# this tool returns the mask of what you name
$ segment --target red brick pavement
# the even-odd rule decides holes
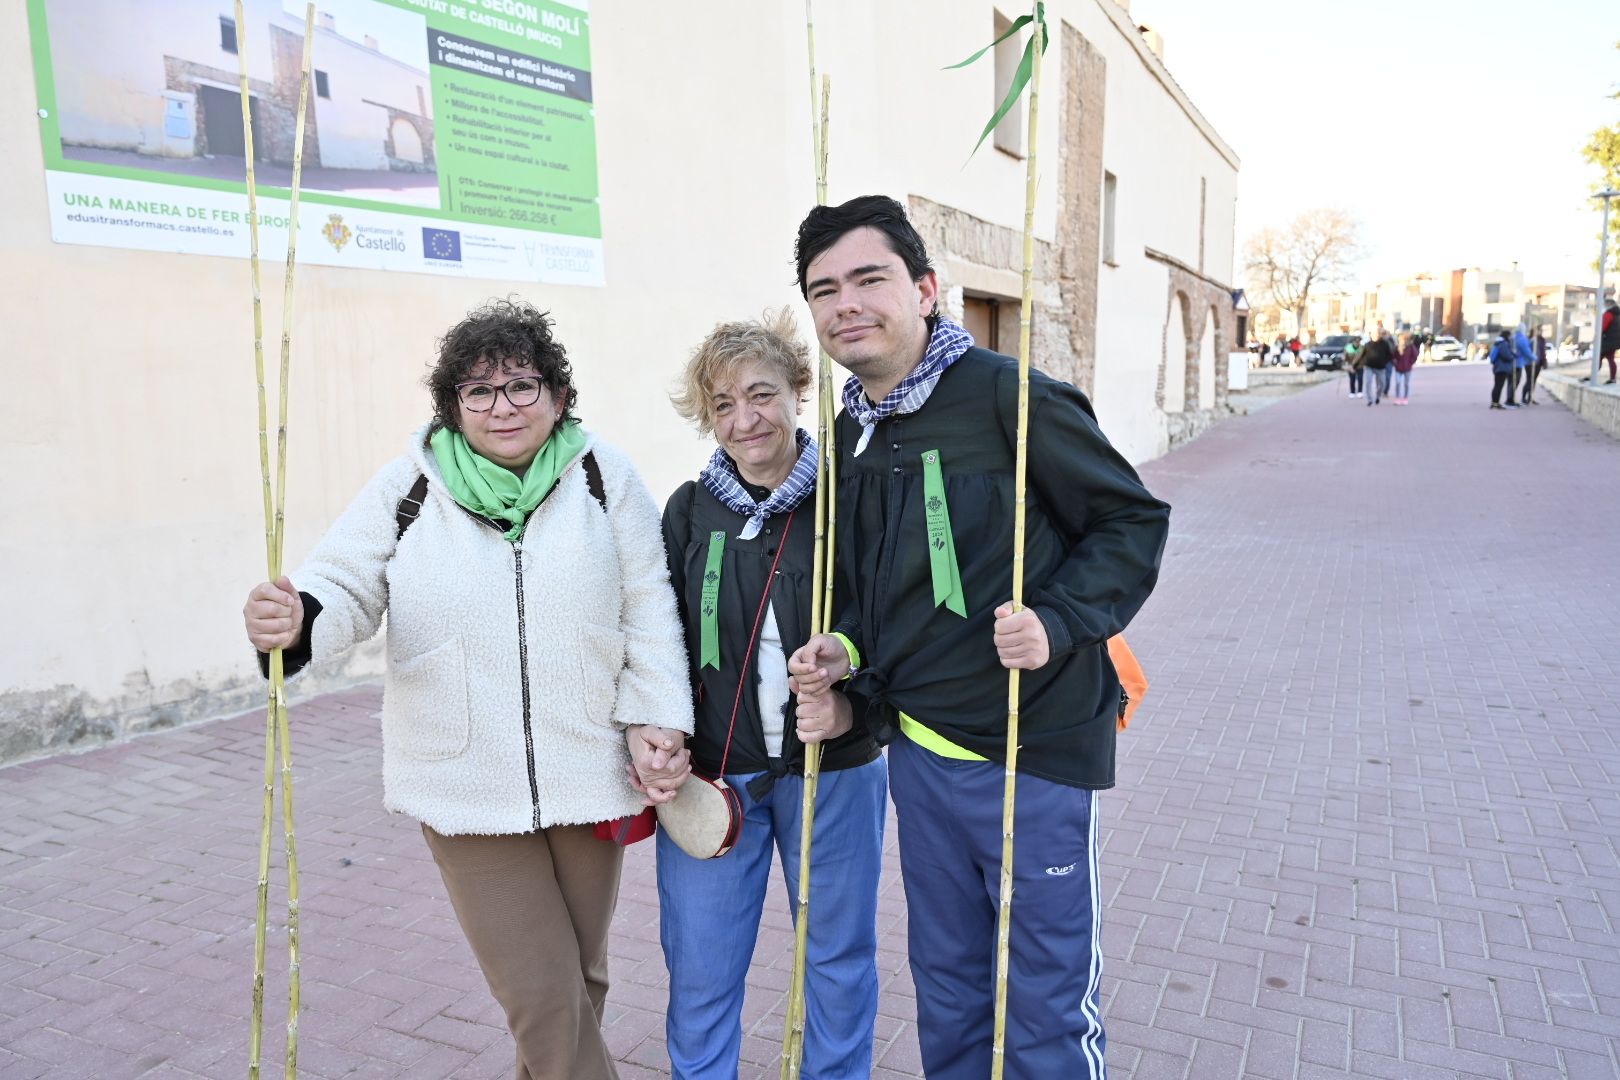
[[[1161,587],[1130,634],[1155,687],[1122,749],[1120,788],[1104,798],[1108,1025],[1112,1074],[1117,1079],[1620,1077],[1619,858],[1608,821],[1620,819],[1615,721],[1620,719],[1620,573],[1615,572],[1620,448],[1554,404],[1508,414],[1484,409],[1488,373],[1466,367],[1418,370],[1412,407],[1349,403],[1340,380],[1223,427],[1142,470],[1177,509]],[[249,995],[262,724],[250,715],[0,770],[0,1078],[242,1076]],[[303,1073],[314,1077],[503,1077],[511,1074],[510,1043],[454,923],[415,825],[380,810],[374,688],[323,697],[296,708],[296,804],[303,883]],[[617,918],[608,1035],[626,1080],[668,1075],[661,1039],[663,988],[650,844],[632,850]],[[883,885],[878,1073],[889,1079],[920,1076],[904,947],[904,907],[892,854]],[[791,941],[781,890],[775,892],[750,976],[744,1076],[772,1076]],[[287,942],[272,933],[266,1061],[280,1055]]]

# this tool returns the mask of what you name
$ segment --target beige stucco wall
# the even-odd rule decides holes
[[[0,114],[0,140],[10,154],[0,184],[8,215],[0,294],[11,339],[0,396],[0,586],[27,624],[0,654],[0,757],[250,705],[260,693],[238,614],[247,588],[264,574],[247,261],[53,244],[50,238],[38,132],[31,107]],[[703,3],[649,32],[644,12],[607,4],[591,12],[607,287],[574,288],[322,267],[300,268],[295,311],[286,551],[291,568],[380,463],[397,454],[428,412],[419,382],[439,334],[489,296],[518,293],[551,310],[574,362],[585,423],[632,454],[658,500],[697,470],[709,449],[677,420],[664,393],[689,350],[715,322],[790,303],[809,327],[791,278],[793,229],[813,200],[801,3]],[[831,199],[873,191],[925,197],[1010,229],[1022,225],[1024,163],[989,148],[966,160],[992,99],[990,67],[940,71],[989,41],[991,8],[958,0],[884,4],[826,0],[816,3],[818,61],[832,77]],[[1110,54],[1106,166],[1120,176],[1119,269],[1105,268],[1100,288],[1097,390],[1107,431],[1137,461],[1163,451],[1165,425],[1154,401],[1165,323],[1166,271],[1138,255],[1147,244],[1196,263],[1198,176],[1210,175],[1205,264],[1217,278],[1230,274],[1230,199],[1236,178],[1108,20],[1102,0],[1048,5]],[[22,5],[0,9],[0,94],[14,103],[35,100]],[[271,253],[264,269],[266,348],[273,367],[280,319],[280,270]],[[1036,231],[1050,241],[1056,228],[1056,182],[1043,184]],[[1041,149],[1055,154],[1059,109],[1042,113]],[[1049,88],[1064,77],[1055,47],[1047,53]]]

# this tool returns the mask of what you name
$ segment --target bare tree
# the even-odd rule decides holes
[[[1361,256],[1359,223],[1346,211],[1333,208],[1320,208],[1302,212],[1285,226],[1268,226],[1250,238],[1245,247],[1246,266],[1251,287],[1265,299],[1293,313],[1301,333],[1306,323],[1306,310],[1313,290],[1343,282]]]

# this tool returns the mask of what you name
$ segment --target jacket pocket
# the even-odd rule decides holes
[[[464,647],[460,638],[456,638],[406,660],[393,662],[389,682],[385,732],[397,750],[413,758],[428,760],[452,758],[465,752],[470,742],[470,722]]]
[[[625,662],[625,635],[615,628],[581,621],[578,625],[580,644],[579,653],[585,700],[584,716],[592,728],[611,727],[614,716],[619,678]]]

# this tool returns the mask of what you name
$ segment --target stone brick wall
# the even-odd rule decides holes
[[[1063,71],[1067,74],[1062,106],[1062,133],[1060,148],[1058,244],[1060,248],[1059,283],[1073,364],[1070,381],[1090,395],[1095,388],[1098,281],[1100,271],[1101,199],[1104,173],[1102,155],[1106,93],[1106,58],[1070,24],[1062,25]]]
[[[302,78],[303,36],[283,27],[271,26],[273,74],[271,93],[278,107],[276,112],[285,117],[285,164],[291,164],[291,149],[294,142],[298,93]],[[310,97],[306,111],[302,164],[311,167],[321,166],[314,94],[314,80],[312,72],[309,90]]]
[[[1165,381],[1168,370],[1169,320],[1181,318],[1185,351],[1184,383],[1185,407],[1180,413],[1166,412],[1167,431],[1171,448],[1194,437],[1229,412],[1228,357],[1235,347],[1235,319],[1229,287],[1201,274],[1170,256],[1148,249],[1147,256],[1167,267],[1166,322],[1160,337],[1161,352],[1156,401],[1161,410],[1165,405]],[[1209,362],[1214,365],[1214,399],[1211,409],[1200,409],[1201,345],[1205,323],[1213,314],[1215,329]]]
[[[199,85],[215,84],[236,90],[239,85],[239,73],[171,56],[164,56],[166,89],[196,95],[195,151],[198,156],[214,153],[207,140],[207,101],[198,93]],[[254,111],[255,126],[254,133],[260,159],[285,164],[291,164],[293,116],[280,117],[281,110],[275,99],[273,84],[249,78],[250,95],[258,106]],[[241,121],[238,103],[233,114],[225,121],[239,127]]]

